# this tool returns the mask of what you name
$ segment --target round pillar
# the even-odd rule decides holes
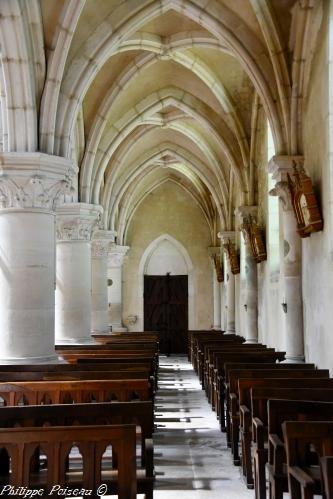
[[[108,248],[110,244],[114,242],[115,238],[115,232],[111,231],[100,230],[93,233],[92,248],[92,306],[91,327],[92,333],[99,334],[103,334],[110,333],[109,319],[108,314],[108,289],[107,264]]]
[[[292,174],[294,164],[303,164],[303,156],[274,156],[269,163],[269,170],[276,182],[275,186],[270,192],[271,195],[279,197],[280,203],[282,210],[282,228],[284,240],[282,274],[282,301],[281,305],[284,313],[284,329],[285,333],[286,363],[298,363],[304,361],[303,313],[302,294],[302,279],[301,270],[302,258],[301,249],[302,249],[300,236],[297,232],[297,224],[293,209],[290,191],[288,183],[288,174]]]
[[[248,244],[245,244],[245,261],[246,283],[246,343],[258,343],[258,300],[257,277],[257,264],[251,252]]]
[[[2,157],[0,180],[0,239],[1,243],[0,288],[0,338],[1,346],[0,363],[6,364],[15,363],[49,363],[58,361],[54,346],[55,260],[55,209],[58,202],[63,202],[66,195],[70,195],[72,177],[77,171],[70,161],[60,158],[39,153],[4,153]]]
[[[122,317],[123,306],[122,285],[122,273],[124,260],[129,248],[128,246],[123,246],[114,244],[109,246],[108,261],[108,277],[112,280],[112,285],[108,287],[109,313],[109,323],[111,326],[113,332],[126,332],[127,328],[123,326]]]
[[[91,336],[91,246],[91,234],[100,217],[102,210],[100,206],[81,203],[73,203],[60,206],[57,211],[57,248],[55,318],[55,335],[57,344],[76,344],[93,343]]]

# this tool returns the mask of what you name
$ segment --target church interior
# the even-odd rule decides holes
[[[0,494],[26,497],[79,496],[160,499],[287,499],[333,498],[333,190],[333,0],[0,0],[0,421]]]

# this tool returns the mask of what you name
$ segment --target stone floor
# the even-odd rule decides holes
[[[207,401],[192,367],[185,356],[173,356],[169,358],[160,357],[160,376],[159,389],[156,399],[156,414],[155,421],[157,426],[154,437],[156,480],[154,499],[254,499],[254,491],[247,489],[240,476],[240,469],[233,466],[229,449],[226,444],[225,435],[220,432],[216,418]]]

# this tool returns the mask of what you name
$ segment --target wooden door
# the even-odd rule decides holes
[[[168,275],[164,276],[144,276],[144,331],[158,331],[160,338],[160,351],[167,354],[174,353],[186,353],[186,338],[188,326],[188,277],[183,275],[174,276]]]

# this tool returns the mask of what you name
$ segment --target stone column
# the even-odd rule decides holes
[[[108,287],[109,303],[109,323],[112,328],[112,332],[126,332],[127,328],[123,326],[122,317],[123,304],[122,287],[122,272],[124,260],[129,248],[128,246],[123,246],[114,244],[109,246],[108,261],[108,277],[113,283]]]
[[[40,153],[2,153],[0,172],[0,335],[1,350],[0,363],[8,364],[13,363],[49,363],[58,361],[54,346],[55,261],[55,209],[58,203],[64,201],[66,195],[71,196],[71,182],[77,170],[69,160]]]
[[[302,293],[301,256],[302,245],[300,236],[297,232],[297,225],[291,201],[291,197],[287,180],[287,174],[293,174],[293,163],[303,164],[303,157],[299,156],[274,156],[269,163],[269,171],[276,182],[275,186],[270,192],[270,194],[279,197],[282,208],[282,227],[284,240],[282,273],[283,279],[282,307],[284,312],[286,341],[286,362],[295,363],[304,361],[303,317]]]
[[[244,239],[245,263],[246,298],[245,309],[245,321],[246,343],[258,343],[258,290],[257,267],[257,263],[252,253],[250,243],[249,235],[247,229],[252,221],[256,222],[257,212],[257,206],[241,206],[234,212],[238,216],[241,224],[241,228]]]
[[[224,282],[220,282],[220,297],[221,299],[220,303],[221,319],[220,318],[221,324],[221,330],[224,331],[225,331],[225,300],[225,287]]]
[[[83,203],[70,203],[60,206],[57,210],[57,250],[56,273],[55,324],[55,335],[57,344],[70,343],[76,344],[93,343],[91,335],[91,235],[101,216],[102,210],[101,206]]]
[[[221,302],[220,287],[220,283],[218,279],[218,275],[216,270],[215,259],[220,258],[220,254],[221,250],[220,247],[209,247],[210,260],[212,265],[213,293],[213,330],[221,330]]]
[[[110,244],[114,243],[116,233],[113,231],[103,230],[99,230],[94,232],[92,240],[92,316],[91,327],[92,333],[103,334],[110,333],[110,330],[108,316],[108,288],[107,265],[108,249]]]
[[[226,329],[225,334],[235,334],[235,278],[231,271],[231,268],[229,259],[227,256],[226,261],[225,286],[226,288],[226,312],[227,316],[226,325]],[[230,240],[233,244],[235,241],[235,231],[225,231],[218,234],[218,236],[221,240],[223,245],[227,244]]]

